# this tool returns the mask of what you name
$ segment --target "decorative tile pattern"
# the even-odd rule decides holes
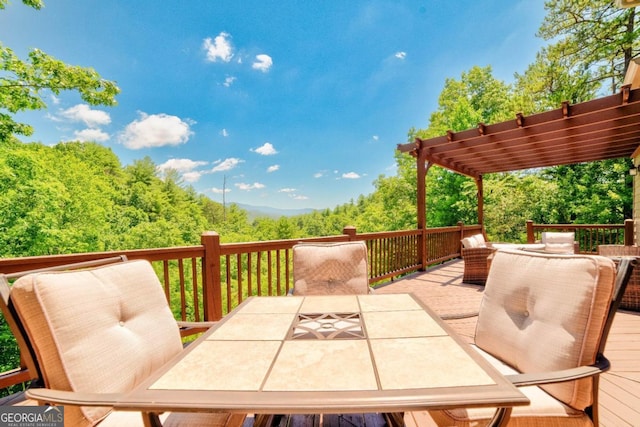
[[[361,322],[361,318],[359,313],[325,313],[323,314],[299,314],[297,319],[288,335],[288,339],[352,339],[365,338],[364,331]]]

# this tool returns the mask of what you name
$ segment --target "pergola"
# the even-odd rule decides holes
[[[446,135],[428,139],[416,138],[415,143],[399,144],[398,151],[411,153],[417,160],[418,208],[418,228],[426,228],[426,192],[425,177],[430,166],[436,165],[473,178],[478,188],[478,222],[484,226],[483,202],[483,174],[512,171],[627,157],[635,157],[640,143],[640,88],[640,75],[634,66],[627,75],[626,83],[617,94],[577,104],[563,103],[560,108],[528,116],[517,114],[514,120],[488,125],[481,123],[475,128],[458,132],[449,131]]]

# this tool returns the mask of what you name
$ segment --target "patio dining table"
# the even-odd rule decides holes
[[[148,414],[147,425],[153,425],[156,413],[166,411],[186,411],[256,413],[254,425],[264,425],[269,418],[267,414],[338,414],[375,412],[389,414],[391,424],[402,424],[403,411],[471,407],[499,407],[495,425],[506,425],[512,406],[528,404],[528,399],[459,337],[430,309],[411,294],[373,294],[353,296],[250,297],[193,343],[177,358],[171,361],[132,391],[117,405],[115,409],[141,411]]]

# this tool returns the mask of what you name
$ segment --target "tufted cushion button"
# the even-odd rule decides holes
[[[524,317],[529,317],[529,313],[526,309],[523,313]]]
[[[124,321],[119,321],[119,326],[124,327],[125,323]]]

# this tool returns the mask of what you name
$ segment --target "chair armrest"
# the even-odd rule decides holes
[[[182,321],[177,321],[178,326],[181,328],[189,328],[208,329],[218,323],[217,321],[204,321],[200,322]]]
[[[591,365],[556,371],[536,373],[528,373],[509,375],[504,376],[517,387],[525,386],[540,385],[571,381],[596,375],[607,371],[610,367],[610,362],[602,355],[595,364]]]
[[[488,256],[496,251],[498,249],[491,247],[479,247],[475,248],[462,248],[461,250],[461,254],[463,258],[466,256]]]
[[[26,396],[41,403],[80,406],[114,406],[117,402],[121,400],[124,395],[121,393],[92,393],[65,391],[44,388],[34,388],[26,390]]]
[[[213,321],[192,322],[190,321],[177,321],[177,324],[180,330],[180,334],[184,339],[184,337],[207,331],[210,328],[219,322]]]

